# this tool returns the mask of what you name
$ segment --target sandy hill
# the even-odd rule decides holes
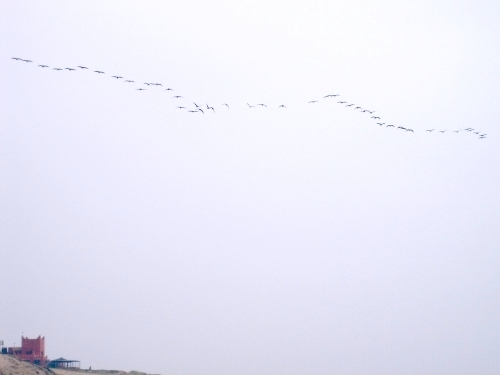
[[[0,355],[0,375],[81,375],[85,374],[102,375],[149,375],[144,373],[133,371],[129,372],[113,370],[94,370],[64,369],[48,369],[25,362],[21,361],[10,355]]]

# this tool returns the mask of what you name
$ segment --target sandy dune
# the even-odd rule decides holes
[[[9,355],[0,355],[0,375],[81,375],[85,374],[106,375],[149,375],[144,373],[133,371],[129,372],[114,370],[94,370],[62,369],[48,369],[25,362],[19,360]]]

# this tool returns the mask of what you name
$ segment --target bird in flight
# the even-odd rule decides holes
[[[199,113],[199,111],[195,110],[190,110],[187,112],[195,113]]]
[[[118,76],[112,76],[112,78],[114,78],[119,79],[124,77]]]
[[[253,108],[256,106],[253,106],[248,103],[246,104],[250,107],[248,108]]]
[[[22,61],[30,63],[33,61],[29,60],[25,60],[21,59],[21,61]]]
[[[319,102],[315,100],[311,100],[313,101],[309,101],[308,103],[312,103],[313,104]]]
[[[454,132],[458,134],[462,129],[458,129],[460,130],[454,131]]]
[[[163,91],[172,91],[172,89],[170,88],[168,88]]]
[[[414,132],[412,129],[404,129],[407,131]]]
[[[373,116],[370,118],[376,119],[380,119],[380,117],[374,116]]]
[[[177,106],[176,108],[182,109],[186,108],[182,106]]]
[[[69,71],[73,71],[76,69],[70,68],[64,68]]]
[[[286,108],[286,106],[282,104],[283,105],[281,105],[277,108]]]
[[[340,95],[338,94],[330,94],[323,97],[325,98],[330,97],[335,97]]]
[[[182,98],[182,96],[176,95],[178,96],[173,96],[173,98]]]
[[[356,107],[355,106],[354,110],[361,109],[363,107],[358,107],[360,106]]]
[[[37,65],[40,67],[45,68],[49,67],[46,65]]]
[[[340,101],[336,103],[343,104],[348,103],[345,101]]]
[[[396,127],[393,125],[388,125],[385,127]]]
[[[54,68],[51,70],[59,70],[59,71],[64,69],[60,68]]]
[[[130,83],[135,82],[132,80],[126,80],[123,82]]]
[[[201,106],[197,105],[194,101],[193,104],[198,108]]]
[[[213,107],[209,106],[207,105],[209,104],[206,104],[207,110],[210,109],[212,109],[215,114],[215,109]]]
[[[87,67],[83,66],[77,66],[78,68],[83,69],[89,69]]]
[[[227,106],[228,110],[229,109],[229,105],[226,103],[221,104]]]
[[[381,126],[386,124],[384,123],[376,123]]]
[[[345,106],[347,107],[353,106],[356,104],[349,104],[347,105]]]
[[[431,130],[426,130],[427,132],[431,132],[435,130],[436,129],[429,129]]]
[[[20,58],[14,57],[11,59],[18,60],[23,60]]]
[[[143,91],[141,90],[147,90],[143,88],[139,88],[135,90]]]
[[[263,107],[267,107],[267,105],[263,104],[258,104],[258,105]]]
[[[106,74],[102,71],[93,71],[99,74]]]
[[[446,130],[445,130],[441,131],[438,131],[442,133],[446,132]]]
[[[398,129],[406,130],[407,129],[401,126],[398,126],[397,130]]]
[[[200,108],[198,108],[198,111],[201,111],[204,115],[204,111]]]

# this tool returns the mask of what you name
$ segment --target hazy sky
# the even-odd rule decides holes
[[[0,1],[0,337],[8,345],[19,344],[22,332],[29,337],[45,336],[48,356],[81,360],[83,367],[147,371],[169,375],[399,375],[500,374],[500,2],[496,1],[156,1]],[[371,115],[336,102],[343,100],[375,112]],[[191,114],[194,103],[216,109]],[[376,125],[375,115],[397,128]],[[89,70],[52,70],[85,65]],[[163,87],[146,86],[144,82],[161,82]],[[487,138],[462,130],[470,127]],[[340,94],[339,98],[322,98],[328,94]],[[33,60],[29,64],[11,57]]]

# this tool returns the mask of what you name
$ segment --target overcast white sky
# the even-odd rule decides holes
[[[19,344],[22,332],[29,337],[45,335],[48,356],[79,359],[84,367],[147,371],[166,375],[465,374],[500,374],[500,1],[156,1],[0,1],[0,337],[8,345]],[[192,103],[214,106],[215,112],[193,113],[175,106],[195,107]],[[337,103],[344,100],[371,111],[371,115]],[[390,128],[388,124],[414,129],[414,133]],[[89,70],[52,70],[85,65]],[[147,86],[143,82],[160,82],[164,88]],[[487,138],[462,130],[470,127]],[[375,114],[387,125],[376,125]],[[328,94],[340,94],[339,98],[322,98]],[[262,102],[268,107],[248,108]],[[29,64],[11,57],[33,60]]]

